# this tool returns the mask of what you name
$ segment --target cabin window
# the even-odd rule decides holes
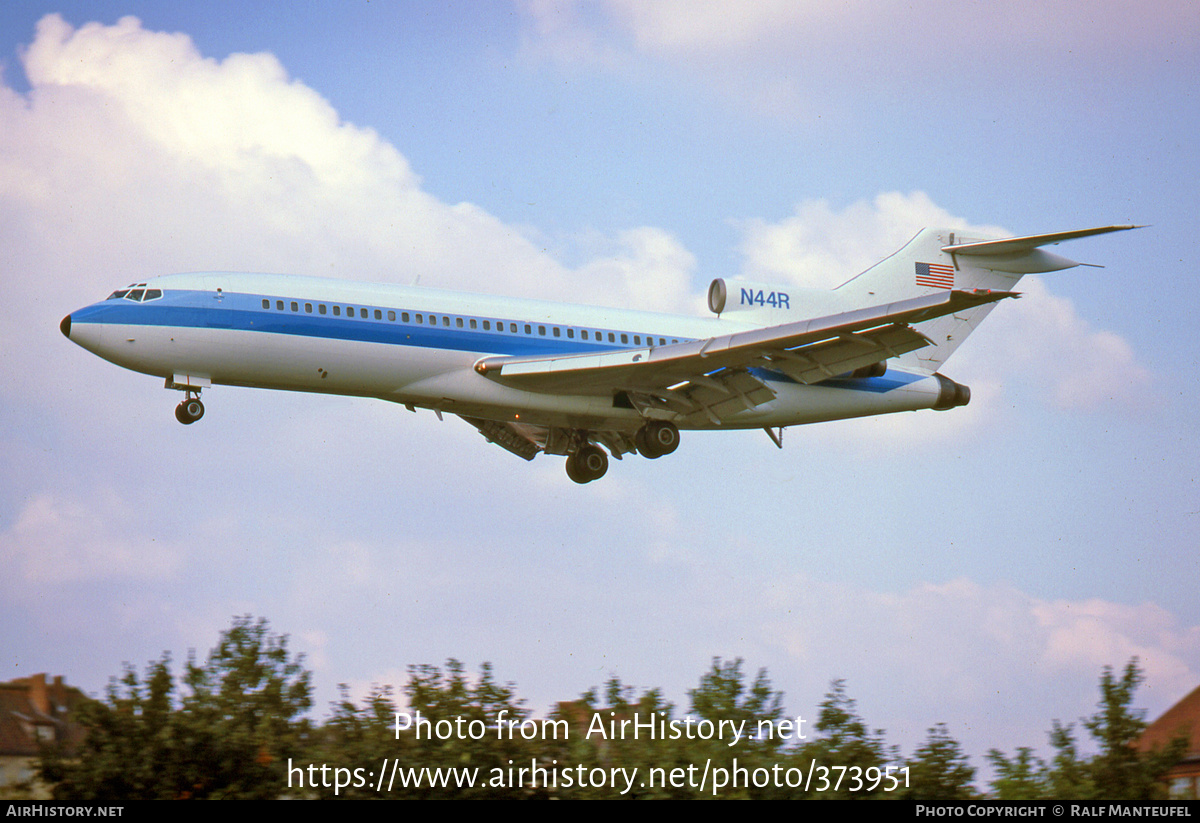
[[[615,337],[614,333],[610,332],[608,334],[608,342],[612,343],[615,342]]]
[[[410,322],[410,315],[406,312],[401,312],[401,320],[406,323]]]
[[[477,329],[477,323],[476,319],[472,318],[469,322],[469,327],[473,330]]]
[[[525,334],[530,335],[528,334],[532,334],[532,329],[530,324],[525,324],[524,328]]]
[[[280,311],[284,310],[284,301],[280,300],[276,300],[276,309]]]
[[[573,339],[574,337],[574,329],[572,328],[568,328],[567,330],[567,334],[568,338]]]
[[[518,330],[517,324],[515,323],[510,323],[510,332],[515,334]]]
[[[355,317],[355,310],[352,306],[346,308],[346,312],[348,317]]]
[[[623,333],[621,335],[621,343],[626,344],[628,343],[628,335]]]
[[[394,310],[388,310],[388,320],[394,322],[396,319],[396,314]]]
[[[561,336],[561,332],[559,327],[554,327],[552,328],[553,336],[555,337],[559,337]]]
[[[541,325],[540,324],[538,328],[539,332],[538,331],[539,335],[544,336],[546,335],[546,327]]]
[[[335,304],[332,308],[333,316],[340,316],[341,312],[341,307]]]
[[[290,304],[290,310],[293,312],[298,312],[299,308],[298,303],[299,302],[293,301]]]
[[[311,314],[313,311],[313,307],[311,303],[305,303],[305,312]]]
[[[262,308],[265,309],[269,309],[270,307],[270,302],[269,300],[264,298],[262,301]]]
[[[634,339],[634,344],[636,345],[640,345],[640,336],[635,334]]]
[[[490,321],[488,320],[483,320],[482,322],[483,326],[483,330],[490,330]]]
[[[587,330],[581,330],[581,338],[585,341],[589,339]]]
[[[443,316],[442,319],[443,323],[442,323],[444,327],[449,327],[450,325],[450,318],[447,316]]]
[[[463,328],[464,325],[463,320],[461,317],[457,317],[459,318],[456,318],[456,326],[459,328]]]
[[[419,313],[418,312],[415,316],[415,322],[418,324],[423,324],[423,315]]]

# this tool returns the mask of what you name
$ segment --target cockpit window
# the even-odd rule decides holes
[[[143,302],[162,298],[163,292],[159,289],[153,289],[137,288],[130,287],[113,292],[106,300],[125,299],[136,302]],[[145,286],[144,282],[136,285]]]

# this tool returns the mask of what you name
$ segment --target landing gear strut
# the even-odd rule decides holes
[[[650,420],[637,431],[634,438],[638,450],[643,456],[652,459],[671,453],[679,446],[679,435],[678,428],[670,421]]]
[[[566,462],[566,471],[571,480],[577,483],[584,484],[598,479],[604,475],[608,468],[608,455],[598,446],[588,443],[568,455]]]
[[[175,416],[180,423],[187,425],[191,424],[203,417],[205,409],[203,404],[200,400],[198,394],[194,397],[190,391],[187,398],[176,407],[175,412]]]

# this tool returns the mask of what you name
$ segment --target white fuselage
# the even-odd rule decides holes
[[[216,384],[373,397],[477,418],[542,426],[633,431],[642,424],[641,414],[614,398],[620,387],[602,394],[545,393],[515,389],[476,372],[474,365],[483,357],[599,353],[699,340],[754,326],[715,317],[701,318],[458,293],[431,289],[282,275],[204,273],[161,276],[70,314],[62,327],[72,341],[119,366],[168,379],[176,388]],[[883,377],[847,380],[837,378],[805,386],[776,373],[764,373],[777,397],[718,425],[706,420],[678,420],[681,428],[740,428],[780,426],[935,407],[941,388],[937,377],[890,368]]]

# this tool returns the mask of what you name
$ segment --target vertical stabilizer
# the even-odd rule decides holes
[[[1093,235],[1134,228],[1130,226],[1112,226],[1075,231],[998,240],[984,240],[964,237],[953,229],[925,228],[899,251],[836,289],[849,304],[873,305],[950,290],[1011,291],[1024,274],[1054,271],[1080,265],[1074,261],[1042,250],[1041,246]],[[936,344],[898,357],[902,364],[935,372],[997,304],[989,303],[965,311],[937,318],[914,326]]]

